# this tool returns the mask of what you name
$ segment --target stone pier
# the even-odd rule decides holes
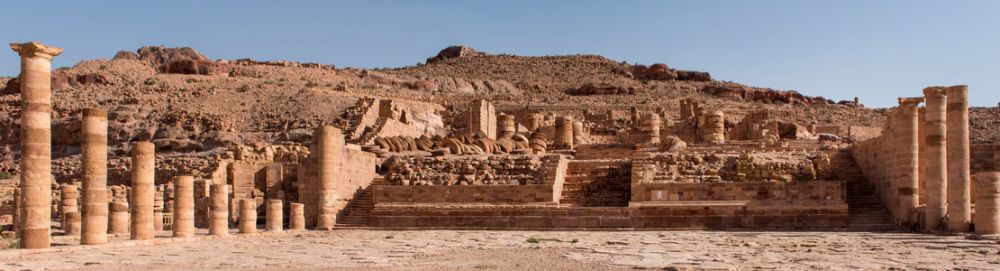
[[[173,213],[173,222],[172,227],[173,233],[173,237],[190,237],[194,236],[195,227],[194,222],[194,180],[193,176],[178,176],[173,178],[174,188]]]
[[[720,144],[725,143],[725,122],[724,113],[721,111],[715,111],[705,116],[704,127],[704,136],[703,141],[714,144]]]
[[[572,126],[574,146],[579,145],[584,143],[585,141],[586,136],[584,126],[582,121],[574,121]]]
[[[898,133],[895,137],[895,163],[891,163],[896,167],[896,185],[898,196],[898,210],[895,214],[897,222],[902,225],[909,225],[917,221],[913,221],[915,210],[919,204],[918,190],[919,186],[919,169],[920,165],[919,152],[920,139],[918,129],[919,124],[918,105],[923,102],[923,98],[899,98],[899,107],[896,111],[896,115],[894,127]]]
[[[154,232],[164,231],[164,207],[165,203],[164,198],[164,192],[163,186],[156,186],[154,190],[156,192],[154,193],[153,218]]]
[[[82,207],[81,212],[82,226],[81,245],[95,245],[107,243],[108,221],[109,208],[107,184],[108,138],[108,128],[107,111],[99,108],[84,109],[81,127],[82,155]]]
[[[300,203],[290,203],[289,226],[289,230],[305,230],[306,227],[305,222],[304,208],[304,204]]]
[[[947,207],[946,195],[947,161],[947,151],[946,147],[947,137],[946,114],[947,99],[945,89],[940,87],[929,87],[924,89],[925,101],[925,126],[926,130],[924,140],[925,150],[922,154],[924,173],[922,177],[925,185],[925,194],[927,198],[925,202],[924,229],[930,231],[938,231],[943,229],[942,224]]]
[[[947,226],[948,230],[961,232],[968,231],[971,222],[970,161],[969,117],[968,102],[968,86],[953,86],[946,89],[947,111],[947,168],[947,215],[948,219]]]
[[[270,232],[283,232],[283,208],[281,200],[267,200],[266,219],[266,230]]]
[[[316,229],[322,229],[329,230],[335,227],[338,209],[337,204],[338,196],[336,193],[336,184],[340,178],[338,172],[341,167],[343,162],[340,156],[345,145],[345,141],[343,135],[340,130],[331,126],[323,126],[320,130],[318,134],[319,139],[317,143],[318,154],[317,158],[318,174],[317,188],[318,198],[318,211]]]
[[[239,211],[239,233],[257,233],[257,207],[256,200],[251,198],[245,198],[240,200]]]
[[[132,225],[131,230],[131,240],[149,240],[155,238],[154,213],[155,185],[154,187],[155,165],[155,145],[150,142],[135,142],[132,148],[132,158],[131,193],[129,196],[130,201]]]
[[[51,170],[51,134],[52,120],[51,62],[53,57],[61,54],[62,49],[48,46],[35,42],[10,44],[11,48],[18,53],[21,59],[20,89],[21,93],[21,157],[20,194],[21,198],[19,219],[20,247],[29,249],[48,248],[51,243],[50,234],[52,211],[51,185],[53,178]]]
[[[114,234],[125,234],[129,233],[130,226],[130,222],[129,207],[127,203],[121,202],[113,202],[110,204],[109,221],[109,233]]]
[[[985,235],[993,235],[1000,234],[1000,172],[984,172],[975,175],[976,193],[976,203],[975,230],[976,234]]]
[[[210,202],[209,234],[217,236],[225,236],[229,235],[229,225],[228,221],[229,215],[228,208],[229,210],[228,187],[224,182],[219,184],[212,184],[210,190]]]
[[[573,134],[572,125],[573,121],[572,117],[568,116],[561,116],[556,119],[555,126],[554,144],[553,149],[558,150],[569,150],[573,149]]]
[[[497,139],[497,121],[496,110],[493,104],[485,100],[477,100],[470,103],[467,111],[468,131],[470,135],[475,135],[480,133],[491,139]]]

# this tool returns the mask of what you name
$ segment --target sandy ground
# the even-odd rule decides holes
[[[211,269],[234,270],[563,270],[826,270],[918,269],[937,270],[960,268],[975,270],[1000,270],[1000,244],[996,241],[969,240],[961,236],[947,236],[895,233],[647,231],[625,232],[501,231],[423,231],[338,230],[329,232],[291,232],[210,240],[199,240],[151,245],[133,243],[117,236],[109,245],[84,247],[73,244],[79,239],[68,237],[56,237],[53,249],[38,251],[0,250],[0,270],[70,269],[77,270],[195,270]]]

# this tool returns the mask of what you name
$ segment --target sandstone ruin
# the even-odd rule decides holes
[[[355,71],[315,65],[248,62],[214,62],[179,51],[188,60],[141,60],[140,56],[160,49],[116,56],[117,62],[155,61],[158,73],[181,75],[193,83],[222,73],[231,77],[281,71],[270,66],[343,74],[379,86],[424,91],[428,89],[482,93],[454,98],[390,96],[364,89],[330,95],[350,100],[333,120],[263,123],[281,134],[240,134],[211,121],[211,114],[170,115],[166,120],[179,120],[167,127],[137,122],[158,109],[138,105],[78,108],[57,127],[76,127],[78,136],[53,139],[50,60],[63,50],[35,43],[11,44],[23,59],[18,89],[21,96],[20,178],[11,214],[23,248],[48,248],[52,221],[58,221],[64,235],[80,234],[81,245],[108,244],[108,234],[128,234],[134,240],[154,240],[159,232],[172,231],[173,238],[195,237],[197,228],[208,228],[208,235],[255,234],[262,221],[266,232],[325,230],[349,227],[439,229],[701,229],[906,231],[968,233],[986,237],[998,234],[998,177],[1000,150],[976,140],[966,86],[925,88],[923,97],[898,99],[899,106],[882,114],[853,105],[758,90],[746,97],[718,89],[737,86],[711,80],[707,73],[672,70],[663,65],[608,69],[619,80],[639,80],[690,87],[690,95],[656,104],[525,104],[516,99],[528,85],[497,81],[461,81],[409,76],[408,71]],[[794,117],[815,108],[885,118],[881,127],[807,121]],[[452,49],[436,56],[428,69],[490,55],[474,51]],[[80,147],[76,154],[60,149],[59,174],[54,174],[50,142]],[[591,96],[606,95],[605,100],[644,94],[640,91],[613,91],[569,96],[586,101]],[[728,108],[725,103],[765,97],[773,104],[749,108]],[[201,140],[202,128],[211,129],[212,140]],[[555,80],[547,86],[580,89]],[[279,114],[292,114],[292,108],[270,108]],[[69,174],[68,159],[81,166]]]

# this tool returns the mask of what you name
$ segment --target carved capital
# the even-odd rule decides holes
[[[36,42],[28,42],[26,43],[11,43],[10,47],[22,57],[31,57],[40,56],[45,57],[50,59],[55,56],[57,56],[62,53],[63,49],[61,48],[52,47]]]

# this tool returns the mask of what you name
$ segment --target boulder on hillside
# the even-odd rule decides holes
[[[118,52],[113,59],[116,60],[138,60],[147,62],[156,67],[161,73],[184,74],[195,74],[206,75],[211,74],[216,70],[217,64],[195,50],[189,47],[169,48],[162,46],[148,46],[138,49],[135,53],[124,51]]]
[[[427,59],[425,63],[429,64],[443,60],[452,58],[456,58],[472,56],[477,56],[485,54],[477,51],[475,49],[468,47],[456,45],[457,46],[450,46],[442,50],[435,56]]]
[[[567,95],[577,96],[600,95],[630,95],[635,94],[635,87],[630,87],[626,88],[624,87],[612,85],[604,83],[588,83],[577,88],[569,89],[565,91]]]
[[[705,82],[712,81],[710,74],[707,72],[691,71],[679,70],[676,71],[678,80],[685,81],[700,81]]]
[[[633,66],[632,73],[633,77],[637,79],[656,80],[666,81],[667,80],[674,80],[678,79],[678,74],[669,68],[666,64],[661,63],[657,63],[647,67],[644,65],[639,65]]]

